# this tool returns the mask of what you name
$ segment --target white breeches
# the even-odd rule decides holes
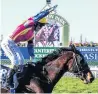
[[[22,65],[24,62],[24,58],[19,48],[14,41],[10,38],[7,38],[3,40],[1,44],[1,46],[6,55],[10,60],[12,65],[14,66],[15,65]]]

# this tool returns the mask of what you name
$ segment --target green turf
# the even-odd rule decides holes
[[[59,82],[58,82],[54,88],[53,93],[97,93],[98,94],[98,79],[95,79],[92,83],[88,84],[84,84],[83,81],[82,81],[78,78],[64,77],[62,77]]]

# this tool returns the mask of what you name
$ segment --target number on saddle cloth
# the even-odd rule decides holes
[[[8,72],[9,68],[5,66],[1,65],[0,74],[0,79],[1,87],[5,88],[6,86],[6,76]]]

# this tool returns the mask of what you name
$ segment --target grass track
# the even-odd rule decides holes
[[[84,84],[83,81],[82,81],[78,78],[64,77],[62,77],[55,87],[52,93],[97,93],[98,94],[98,79],[96,79],[90,84]]]

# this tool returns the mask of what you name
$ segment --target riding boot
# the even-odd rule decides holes
[[[7,75],[7,87],[14,87],[13,80],[13,76],[15,72],[15,70],[14,69],[10,69]]]

